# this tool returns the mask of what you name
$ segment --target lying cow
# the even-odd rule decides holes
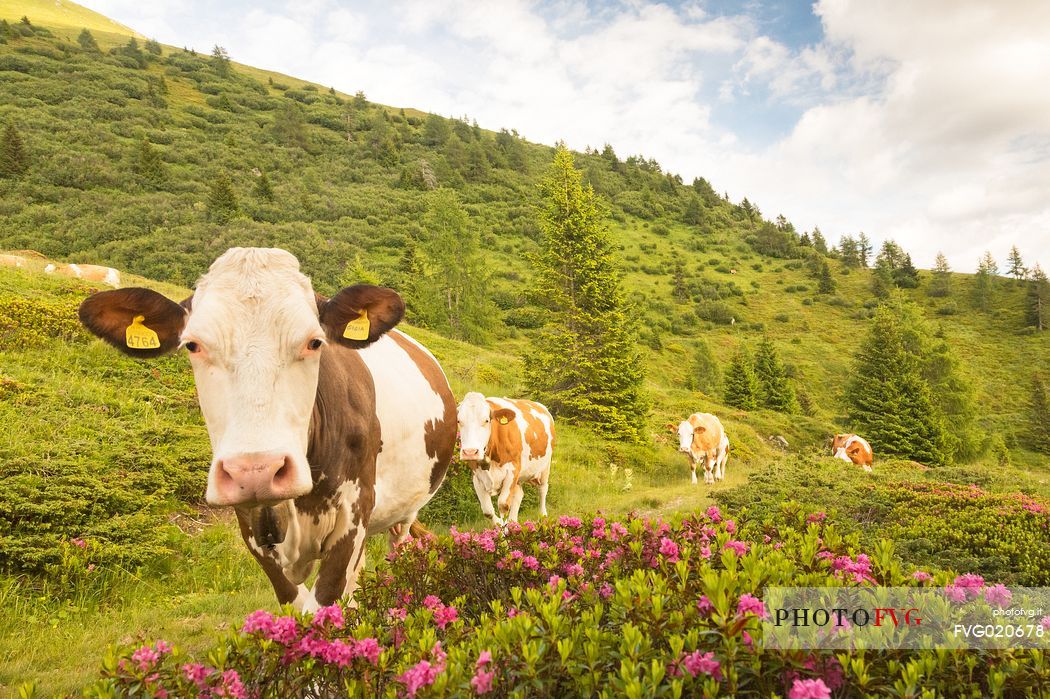
[[[834,457],[861,466],[867,472],[872,472],[873,452],[868,442],[860,436],[853,434],[835,434],[832,445],[832,453]]]
[[[502,398],[486,398],[482,393],[472,392],[467,394],[458,408],[458,422],[461,443],[460,458],[469,464],[473,472],[473,482],[483,513],[495,524],[500,525],[507,521],[517,521],[523,495],[522,482],[533,482],[538,485],[540,515],[547,516],[546,503],[554,441],[553,418],[545,406],[533,401]],[[491,497],[498,494],[499,517],[493,510]]]
[[[4,254],[0,254],[0,266],[8,266],[18,268],[26,268],[29,261],[24,257],[18,255]]]
[[[669,425],[671,432],[677,431],[679,439],[679,451],[688,454],[692,471],[692,483],[697,484],[696,468],[699,463],[704,462],[704,484],[713,484],[715,479],[714,471],[719,462],[723,444],[725,444],[724,455],[728,459],[728,442],[725,438],[725,431],[720,421],[716,416],[706,413],[695,413],[679,424],[676,431],[673,425]],[[720,478],[724,477],[724,469],[719,468]]]
[[[66,264],[56,265],[52,263],[46,266],[44,271],[48,274],[56,274],[67,277],[102,283],[118,288],[121,284],[119,272],[115,268],[88,264]]]
[[[313,610],[353,593],[364,558],[366,536],[392,530],[404,535],[443,480],[455,445],[456,405],[447,381],[434,356],[408,336],[393,329],[403,316],[404,302],[393,290],[367,285],[350,286],[328,299],[316,294],[294,255],[279,249],[233,248],[218,258],[199,281],[193,296],[178,304],[149,289],[131,288],[97,293],[81,303],[80,318],[88,329],[126,354],[149,359],[185,347],[194,372],[197,394],[213,450],[205,499],[210,505],[234,507],[243,539],[271,581],[279,603],[293,603],[299,610]],[[321,563],[312,591],[303,585],[317,560]]]

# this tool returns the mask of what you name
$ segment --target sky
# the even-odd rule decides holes
[[[553,0],[538,3],[525,0],[234,0],[220,3],[197,0],[82,0],[85,5],[164,43],[207,51],[221,44],[235,61],[285,73],[351,93],[363,91],[371,101],[475,120],[486,129],[513,128],[530,141],[553,144],[560,140],[577,150],[611,144],[619,156],[644,155],[686,179],[702,176],[737,203],[746,195],[769,220],[781,213],[801,231],[818,227],[830,241],[865,231],[876,243],[893,238],[912,254],[917,266],[929,268],[940,250],[956,271],[972,271],[984,250],[991,251],[1003,271],[1011,245],[1017,245],[1026,261],[1050,269],[1050,5],[1041,0],[824,0],[691,0],[686,2]]]

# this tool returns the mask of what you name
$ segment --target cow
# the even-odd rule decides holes
[[[408,335],[393,329],[404,314],[404,302],[394,290],[368,285],[349,286],[329,298],[316,294],[294,255],[280,249],[232,248],[215,260],[190,297],[178,304],[151,289],[129,288],[96,293],[81,303],[79,318],[89,330],[127,355],[149,359],[184,347],[193,371],[198,399],[212,447],[205,499],[210,505],[233,507],[243,540],[273,585],[278,602],[309,612],[353,594],[364,559],[366,536],[387,532],[393,537],[405,537],[418,512],[440,486],[455,449],[456,403],[437,359]],[[318,575],[311,590],[304,583],[319,560]]]
[[[725,435],[724,427],[716,416],[706,413],[696,413],[683,420],[676,429],[673,425],[668,425],[670,430],[677,433],[679,440],[679,451],[688,454],[691,468],[692,484],[697,484],[696,468],[699,462],[704,462],[704,484],[713,484],[715,479],[713,472],[719,460],[719,456]],[[728,455],[728,445],[726,445],[726,458]]]
[[[54,274],[89,281],[104,283],[118,289],[121,285],[120,272],[114,268],[88,264],[67,264],[56,265],[50,262],[43,271],[48,274]]]
[[[508,521],[517,521],[523,494],[522,483],[532,482],[538,485],[540,515],[547,516],[546,502],[555,437],[552,414],[540,403],[523,399],[489,398],[478,392],[469,392],[458,407],[457,414],[461,445],[460,458],[470,466],[475,490],[483,512],[494,524],[501,526]],[[493,511],[491,497],[498,494],[499,516]]]
[[[24,257],[18,255],[4,254],[0,254],[0,266],[9,266],[17,268],[26,268],[29,261]]]
[[[832,446],[832,453],[834,457],[853,464],[860,465],[867,472],[872,472],[873,452],[868,442],[860,436],[853,434],[836,434],[833,439]]]

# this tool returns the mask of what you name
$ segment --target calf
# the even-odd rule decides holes
[[[832,445],[832,453],[834,457],[860,466],[867,472],[872,472],[873,452],[868,442],[860,436],[853,434],[835,434]]]
[[[316,294],[293,255],[278,249],[233,248],[217,259],[198,283],[193,295],[179,304],[149,289],[131,288],[97,293],[81,303],[80,318],[87,328],[129,356],[152,358],[182,347],[187,351],[213,452],[205,498],[210,505],[234,507],[244,541],[272,583],[278,600],[309,611],[353,593],[364,558],[366,536],[391,531],[406,535],[420,508],[430,499],[444,478],[455,444],[455,401],[441,368],[428,350],[394,328],[404,314],[403,300],[393,290],[367,285],[350,286],[328,299]],[[303,585],[318,560],[321,564],[312,590]]]
[[[6,254],[0,254],[0,266],[9,266],[17,268],[26,268],[28,265],[28,260],[24,257],[16,255]]]
[[[522,483],[531,481],[539,485],[540,515],[547,516],[546,504],[554,440],[553,419],[546,407],[539,403],[522,399],[487,398],[476,391],[467,394],[457,410],[461,444],[460,456],[472,469],[474,486],[483,512],[495,525],[517,520],[523,494]],[[493,510],[491,497],[498,494],[499,517]]]
[[[697,484],[696,468],[699,462],[704,462],[704,484],[713,484],[715,479],[713,472],[718,461],[725,434],[723,426],[716,416],[706,413],[695,413],[679,424],[676,431],[673,425],[668,425],[672,432],[677,431],[679,439],[679,451],[688,454],[691,467],[692,484]],[[724,454],[728,457],[728,443]]]
[[[119,272],[114,268],[96,265],[80,264],[56,265],[52,263],[47,265],[44,271],[48,274],[53,274],[102,283],[118,288],[121,284]]]

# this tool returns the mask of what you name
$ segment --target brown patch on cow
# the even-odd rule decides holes
[[[282,522],[275,508],[268,506],[264,506],[253,509],[250,516],[251,529],[254,535],[257,545],[267,548],[272,548],[284,541],[287,529],[287,522]]]
[[[553,420],[551,416],[551,428],[549,434],[547,427],[540,418],[535,415],[533,411],[542,413],[550,417],[549,411],[539,403],[522,399],[511,400],[521,413],[526,425],[525,442],[529,445],[531,458],[539,458],[545,456],[548,452],[548,448],[553,446],[554,437],[553,430]]]
[[[281,567],[275,559],[268,555],[260,554],[251,544],[250,539],[254,538],[247,515],[237,508],[236,513],[239,527],[242,538],[270,581],[280,604],[289,604],[295,601],[298,594],[298,588],[285,575]]]
[[[425,447],[428,456],[437,459],[431,470],[429,493],[434,494],[446,475],[454,451],[457,426],[456,403],[446,377],[436,361],[401,333],[395,330],[388,334],[405,352],[421,372],[434,392],[441,397],[443,405],[443,413],[440,420],[428,420],[424,426]]]
[[[127,355],[142,358],[157,357],[172,351],[179,345],[180,337],[188,316],[187,310],[181,305],[150,289],[131,287],[123,289],[101,292],[91,295],[81,303],[78,313],[81,322],[91,332]],[[157,333],[160,347],[153,349],[131,349],[126,344],[126,330],[137,316],[143,316],[142,325]]]
[[[713,415],[705,413],[692,414],[688,419],[694,430],[693,440],[691,446],[691,454],[695,460],[699,460],[705,454],[710,462],[717,457],[717,451],[720,446],[724,431],[718,418]],[[705,469],[714,465],[705,463]]]
[[[490,438],[486,450],[486,458],[492,465],[500,466],[509,462],[512,466],[514,482],[516,483],[521,470],[521,458],[523,445],[521,432],[514,411],[504,408],[490,400],[486,400],[490,408],[491,424]]]
[[[354,553],[354,545],[358,534],[360,523],[358,522],[324,554],[321,567],[314,588],[314,596],[319,605],[328,606],[340,599],[346,589],[351,559]],[[362,553],[365,547],[362,542],[358,556]]]
[[[404,314],[405,306],[403,299],[392,289],[369,285],[355,285],[343,289],[319,306],[319,321],[332,341],[351,348],[360,349],[370,345],[399,323]],[[362,311],[366,313],[369,323],[368,338],[363,340],[352,340],[342,336],[349,322],[358,318]]]

